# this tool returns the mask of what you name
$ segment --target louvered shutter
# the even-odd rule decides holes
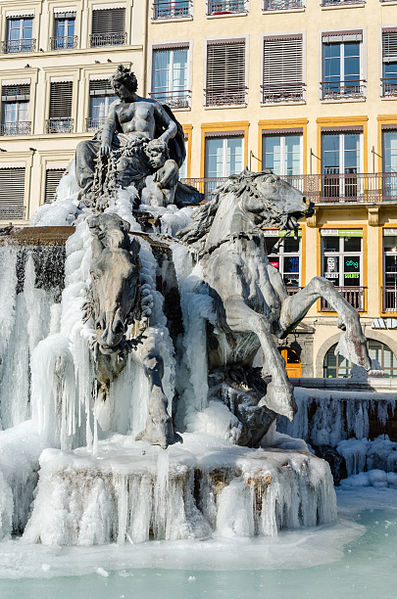
[[[280,37],[272,36],[264,38],[263,57],[263,102],[281,101],[286,100],[292,101],[301,99],[303,96],[303,74],[302,70],[303,46],[302,35],[291,36]]]
[[[0,219],[4,220],[11,219],[24,219],[24,199],[25,177],[25,168],[0,168]]]
[[[92,21],[92,34],[94,35],[112,33],[123,33],[125,29],[125,8],[114,8],[116,9],[93,10]]]
[[[104,79],[102,80],[91,80],[89,84],[89,90],[90,96],[116,96],[113,88],[110,83],[109,79]]]
[[[45,203],[52,203],[56,198],[56,190],[61,179],[65,172],[65,169],[46,169],[45,190],[45,197],[44,199]]]
[[[397,29],[389,29],[382,32],[382,58],[385,63],[397,62]]]
[[[14,85],[3,85],[2,88],[1,97],[2,101],[25,101],[29,100],[30,94],[30,84],[16,84]]]
[[[51,82],[50,97],[50,118],[70,118],[72,109],[72,97],[73,81],[64,81],[62,82]]]
[[[245,83],[245,40],[239,40],[229,41],[214,41],[208,42],[207,53],[206,98],[207,105],[237,104],[241,104],[245,103],[246,88]]]

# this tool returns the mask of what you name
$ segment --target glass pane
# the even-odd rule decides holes
[[[354,256],[344,256],[344,279],[343,284],[348,287],[351,286],[360,286],[360,266],[361,264],[360,257]]]
[[[284,249],[284,253],[298,253],[299,251],[299,239],[296,239],[292,237],[288,237],[284,239],[283,247]]]
[[[265,168],[271,169],[275,174],[281,175],[281,138],[278,136],[264,136],[263,140],[264,169]]]
[[[276,237],[266,237],[265,239],[267,252],[268,257],[270,254],[274,255],[279,253],[279,251],[278,249],[275,253],[274,248],[274,247],[278,240],[278,238]]]
[[[223,146],[223,138],[215,138],[213,139],[207,139],[206,142],[205,170],[205,177],[221,177],[223,172],[224,153]]]
[[[284,273],[299,273],[299,257],[285,256],[284,259]]]
[[[332,43],[328,44],[323,44],[323,80],[327,82],[339,82],[340,78],[341,65],[340,62],[341,48],[341,44],[337,43]]]
[[[339,256],[324,256],[323,261],[323,276],[334,281],[336,285],[338,285],[339,277]]]
[[[360,157],[360,134],[344,134],[344,173],[351,173],[359,171]]]
[[[173,50],[173,63],[172,86],[172,90],[174,91],[187,89],[187,50]]]
[[[334,174],[339,173],[340,163],[339,165],[340,158],[339,154],[340,142],[340,136],[337,134],[322,134],[322,169],[324,173]]]
[[[228,176],[232,174],[239,173],[241,172],[243,167],[242,160],[242,138],[229,138],[226,140],[227,150],[227,156],[226,171],[223,176]]]
[[[386,172],[397,172],[397,131],[390,131],[386,132],[383,132],[383,170]]]
[[[285,150],[286,154],[285,159],[285,168],[283,174],[290,175],[300,174],[301,172],[300,160],[301,154],[301,136],[297,135],[290,135],[285,137]]]
[[[170,51],[153,51],[153,67],[152,92],[169,91],[170,83]]]
[[[360,252],[361,250],[361,238],[359,237],[345,237],[344,240],[344,250],[350,252]]]
[[[351,81],[360,79],[360,44],[357,42],[345,42],[344,45],[344,77],[345,81]]]
[[[336,251],[336,252],[340,250],[340,243],[341,239],[336,236],[322,237],[324,251],[328,252],[331,251]]]

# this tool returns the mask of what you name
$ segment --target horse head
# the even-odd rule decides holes
[[[138,311],[139,301],[140,279],[139,243],[129,238],[129,224],[115,214],[104,213],[92,217],[87,221],[93,237],[92,242],[92,258],[90,271],[91,277],[91,313],[93,317],[97,337],[98,349],[104,354],[110,354],[120,349],[123,343],[128,325]]]

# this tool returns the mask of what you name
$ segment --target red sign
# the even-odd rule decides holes
[[[270,265],[278,269],[279,267],[279,261],[270,261],[270,263],[269,261]]]

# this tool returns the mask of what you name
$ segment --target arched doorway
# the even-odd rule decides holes
[[[301,360],[298,352],[291,348],[286,346],[279,348],[280,352],[285,361],[286,365],[286,370],[288,377],[293,378],[300,378],[302,373]]]
[[[392,378],[397,377],[397,359],[390,348],[385,344],[373,339],[368,339],[368,347],[370,358],[376,360],[379,364],[384,373],[385,378]],[[352,365],[351,362],[342,356],[333,354],[337,345],[335,343],[327,352],[324,359],[323,370],[323,376],[326,378],[346,378],[350,377]]]

